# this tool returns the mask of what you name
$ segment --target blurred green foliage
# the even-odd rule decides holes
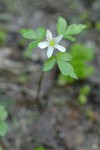
[[[31,49],[27,48],[22,54],[24,58],[30,58],[32,54],[33,50],[34,49]]]
[[[21,74],[19,78],[19,82],[24,84],[25,83],[29,80],[29,75],[26,73],[22,73],[24,74]]]
[[[3,149],[0,145],[0,150],[4,150]]]
[[[1,13],[0,16],[0,21],[7,21],[11,20],[11,15],[6,13]]]
[[[87,20],[89,18],[90,14],[90,12],[88,11],[83,11],[85,12],[81,13],[80,18],[83,20]]]
[[[98,31],[100,31],[100,21],[97,21],[95,24],[95,26]]]
[[[90,93],[91,89],[89,85],[87,85],[83,86],[80,90],[79,94],[79,98],[78,99],[80,104],[83,105],[87,104],[88,100],[88,96]]]
[[[43,147],[37,147],[39,148],[35,148],[34,150],[47,150]]]
[[[15,97],[7,97],[6,95],[5,102],[4,100],[1,104],[6,108],[7,108],[8,113],[11,114],[14,112],[14,109],[12,109],[15,105],[16,104],[16,100]]]
[[[1,137],[5,136],[6,132],[7,134],[8,128],[7,123],[5,121],[8,115],[8,113],[2,105],[0,105],[0,135]]]
[[[91,89],[89,85],[87,85],[83,86],[80,90],[80,94],[87,95],[89,94]]]
[[[73,44],[71,47],[70,54],[71,54],[73,58],[72,58],[71,62],[70,62],[73,67],[78,78],[79,79],[85,79],[89,77],[93,74],[94,70],[94,68],[91,64],[90,66],[90,62],[94,59],[94,54],[91,48],[89,48],[81,44],[77,43],[78,44]],[[64,76],[60,74],[58,78],[58,83],[62,85],[66,84],[67,82],[71,83],[75,81],[75,80],[69,77],[65,76]]]
[[[5,31],[1,30],[0,31],[0,46],[4,46],[6,39],[6,35]]]
[[[95,112],[90,108],[88,108],[86,112],[85,112],[87,117],[93,122],[97,120]]]

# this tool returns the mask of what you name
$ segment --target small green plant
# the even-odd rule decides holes
[[[95,26],[98,31],[100,31],[100,21],[97,21],[95,24]]]
[[[76,74],[79,79],[85,79],[89,77],[93,74],[94,68],[91,64],[90,66],[90,63],[93,59],[94,58],[94,54],[92,50],[93,49],[91,49],[87,47],[82,44],[76,43],[77,44],[73,44],[71,47],[70,53],[73,57],[73,58],[70,62],[73,67],[75,70]],[[70,82],[70,83],[75,81],[74,79],[70,77],[65,76],[64,77],[61,73],[58,78],[58,83],[62,84],[66,84],[66,82]]]
[[[5,121],[8,115],[7,111],[5,109],[1,104],[0,107],[0,135],[1,137],[5,136],[6,132],[7,134],[8,128],[7,123]]]
[[[60,45],[60,41],[64,38],[64,39],[69,40],[73,42],[76,41],[76,38],[73,36],[83,31],[86,27],[86,25],[80,24],[73,24],[68,26],[67,21],[64,19],[66,18],[58,17],[56,25],[57,32],[58,36],[54,38],[53,38],[52,34],[50,30],[47,30],[42,27],[41,27],[35,30],[31,29],[21,29],[20,32],[23,36],[23,37],[27,39],[32,40],[32,42],[28,45],[28,49],[25,51],[24,55],[26,54],[31,55],[32,50],[37,47],[41,48],[42,49],[47,48],[47,55],[48,59],[45,62],[43,67],[43,71],[40,78],[36,96],[37,102],[40,106],[39,97],[39,95],[41,87],[41,83],[44,75],[44,72],[50,71],[54,66],[57,63],[59,69],[62,75],[68,76],[72,78],[77,79],[77,76],[74,70],[74,69],[76,70],[75,66],[73,69],[73,65],[70,63],[72,59],[72,55],[67,52],[65,47]],[[61,52],[57,52],[54,56],[54,50],[56,49]],[[43,39],[45,38],[46,35],[46,38],[44,42]]]
[[[0,145],[0,150],[4,150],[3,149]]]
[[[91,89],[89,85],[87,85],[83,86],[80,90],[79,97],[78,99],[80,104],[83,105],[87,104],[88,100],[88,96],[90,93]]]
[[[39,148],[35,148],[34,150],[47,150],[43,147],[37,147]]]
[[[29,76],[28,73],[24,72],[26,73],[22,73],[19,78],[19,82],[24,84],[25,83],[29,80]]]
[[[6,38],[6,34],[5,31],[1,30],[0,31],[0,46],[3,46],[5,43]]]

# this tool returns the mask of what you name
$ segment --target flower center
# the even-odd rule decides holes
[[[54,46],[55,45],[55,41],[53,40],[50,41],[50,46]]]

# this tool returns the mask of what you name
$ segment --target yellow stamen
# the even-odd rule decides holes
[[[54,46],[55,45],[55,41],[53,40],[50,41],[50,46]]]

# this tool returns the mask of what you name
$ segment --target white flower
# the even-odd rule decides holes
[[[47,53],[47,57],[50,58],[52,56],[54,49],[57,49],[62,52],[65,52],[66,48],[60,45],[59,44],[59,43],[63,37],[63,35],[59,35],[58,37],[54,38],[52,36],[52,32],[51,34],[50,30],[47,30],[46,34],[46,38],[47,38],[45,42],[42,42],[38,43],[38,48],[39,46],[42,50],[43,49],[47,47],[48,47]]]

